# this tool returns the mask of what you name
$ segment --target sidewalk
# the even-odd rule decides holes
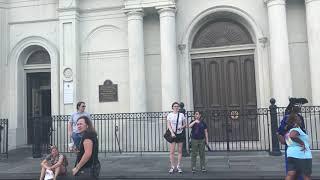
[[[207,168],[208,172],[204,174],[198,171],[194,176],[191,172],[190,163],[190,157],[183,158],[182,166],[184,171],[183,175],[176,173],[172,175],[168,174],[168,170],[169,162],[168,153],[150,153],[141,155],[139,154],[107,154],[106,156],[103,154],[99,155],[100,161],[102,166],[100,179],[284,179],[284,169],[283,158],[282,156],[278,157],[270,156],[265,152],[258,152],[224,153],[214,152],[207,156]],[[0,160],[0,179],[38,179],[40,168],[40,163],[41,159],[33,159],[31,156],[31,148],[24,148],[9,152],[9,159],[5,160]],[[313,151],[313,179],[320,179],[320,162],[319,151]],[[68,169],[70,173],[75,160],[75,155],[70,154],[68,158],[69,160],[69,164]],[[73,179],[70,177],[65,177],[59,179]]]

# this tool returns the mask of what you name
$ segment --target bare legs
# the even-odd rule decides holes
[[[46,168],[42,167],[41,169],[40,180],[43,180],[45,175]]]
[[[296,178],[296,172],[294,171],[288,171],[287,176],[286,175],[285,180],[295,180]],[[311,177],[306,175],[304,175],[303,178],[305,180],[311,180]]]
[[[173,142],[171,143],[170,144],[170,159],[171,167],[175,167],[175,148],[176,144],[178,144],[178,159],[177,166],[181,166],[180,165],[182,158],[182,151],[183,143],[177,143]]]

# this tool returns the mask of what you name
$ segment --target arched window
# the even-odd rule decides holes
[[[207,23],[202,27],[199,30],[196,34],[193,41],[192,48],[203,48],[214,47],[234,45],[247,44],[252,44],[253,42],[251,38],[250,34],[244,26],[239,23],[233,21],[228,19],[220,19],[212,21],[211,21]]]
[[[46,50],[42,49],[40,50],[38,50],[32,53],[27,60],[26,64],[28,65],[41,64],[50,64],[50,56],[48,52]]]

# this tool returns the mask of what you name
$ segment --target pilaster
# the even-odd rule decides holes
[[[59,43],[60,61],[59,65],[61,74],[60,75],[60,100],[61,104],[60,113],[62,114],[66,114],[70,113],[75,110],[76,103],[80,100],[79,90],[80,82],[80,77],[79,73],[80,69],[80,64],[79,55],[80,51],[79,42],[79,19],[78,0],[59,0],[59,10],[58,8],[59,16]]]

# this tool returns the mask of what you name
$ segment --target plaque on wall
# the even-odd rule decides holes
[[[103,85],[99,85],[99,102],[109,102],[118,101],[118,85],[113,83],[111,80],[106,80]]]

